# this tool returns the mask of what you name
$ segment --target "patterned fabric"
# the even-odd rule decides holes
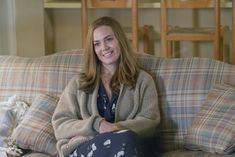
[[[168,151],[184,148],[184,139],[188,129],[192,124],[193,118],[198,111],[199,111],[201,106],[204,102],[208,93],[212,87],[216,83],[226,83],[231,85],[235,85],[235,66],[222,62],[211,59],[203,58],[179,58],[169,59],[155,58],[151,56],[143,55],[139,55],[138,59],[144,68],[148,70],[152,74],[155,79],[158,92],[158,96],[160,108],[161,116],[161,121],[160,125],[157,129],[162,139],[162,148],[163,152]]]
[[[118,97],[118,94],[114,93],[113,94],[110,102],[109,99],[105,90],[105,88],[102,82],[103,81],[100,81],[99,90],[98,89],[97,106],[98,106],[99,114],[103,117],[109,122],[114,122],[115,116],[115,110]]]
[[[23,156],[26,157],[50,157],[52,156],[41,153],[31,153]]]
[[[227,154],[235,152],[235,88],[228,85],[222,85],[218,84],[220,85],[215,85],[213,89],[209,92],[208,96],[199,113],[195,117],[192,125],[189,129],[185,142],[187,148],[194,150],[201,150],[209,152],[223,154]]]
[[[213,153],[206,152],[200,151],[193,151],[181,149],[182,150],[171,151],[163,154],[161,157],[235,157],[235,155],[234,154],[228,155],[224,155]]]
[[[33,150],[33,151],[40,152],[51,155],[56,156],[57,152],[56,147],[56,140],[54,136],[54,132],[52,127],[51,120],[53,113],[57,103],[58,99],[57,97],[46,94],[41,94],[36,97],[21,123],[17,126],[13,133],[11,137],[16,144],[16,145],[20,147],[20,148]]]
[[[140,157],[138,150],[138,135],[133,132],[126,130],[121,130],[119,131],[111,132],[100,134],[96,136],[92,139],[88,141],[83,143],[76,148],[74,152],[69,155],[69,157],[100,157],[104,156],[111,157]]]
[[[31,104],[33,98],[39,93],[54,93],[59,96],[71,78],[78,73],[81,68],[82,56],[82,50],[72,50],[68,51],[57,53],[53,55],[40,57],[36,58],[30,58],[11,56],[0,56],[0,101],[6,101],[9,97],[13,95],[18,95],[23,97],[21,98]]]

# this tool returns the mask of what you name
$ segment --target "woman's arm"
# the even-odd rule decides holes
[[[131,96],[125,98],[122,103],[129,102],[127,103],[132,103],[136,106],[131,109],[132,113],[132,116],[128,116],[133,118],[127,118],[127,120],[120,121],[115,124],[120,127],[129,129],[135,132],[141,136],[147,137],[148,136],[152,136],[156,130],[156,128],[160,121],[160,114],[158,104],[158,97],[157,93],[156,86],[153,79],[150,75],[145,72],[142,72],[139,77],[133,94],[133,102],[132,101],[130,97]],[[122,110],[126,109],[124,108],[124,106]],[[123,112],[125,111],[121,111],[119,112]]]
[[[56,108],[52,118],[52,122],[56,138],[59,139],[69,139],[75,136],[92,136],[98,133],[97,132],[96,128],[97,129],[102,118],[98,115],[89,115],[89,112],[84,110],[89,110],[85,107],[83,107],[83,111],[83,112],[87,112],[85,118],[81,116],[82,114],[80,108],[80,104],[79,104],[77,96],[79,96],[78,84],[78,80],[76,79],[72,79],[62,94]]]

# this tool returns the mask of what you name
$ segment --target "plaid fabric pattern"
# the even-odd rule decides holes
[[[15,128],[13,132],[11,137],[17,146],[24,149],[29,149],[38,152],[40,152],[54,156],[56,156],[57,152],[56,147],[56,140],[54,134],[53,128],[51,123],[51,119],[57,103],[59,99],[57,97],[47,94],[39,94],[35,99],[32,104],[21,123]]]
[[[59,96],[71,78],[78,73],[81,68],[82,50],[72,50],[70,51],[66,51],[47,56],[40,57],[36,58],[30,58],[11,56],[0,56],[0,101],[5,101],[13,95],[17,95],[23,97],[21,98],[31,104],[32,98],[36,96],[38,92],[39,93],[48,93],[46,92],[54,93]]]
[[[202,106],[200,111],[195,117],[192,125],[189,129],[188,133],[185,139],[186,147],[193,150],[203,150],[209,152],[223,154],[227,154],[235,152],[235,137],[234,139],[235,133],[235,88],[228,85],[219,84],[214,86],[212,90],[209,93],[207,98],[205,102]]]
[[[216,83],[227,83],[235,86],[235,66],[222,62],[210,59],[204,58],[184,58],[170,59],[154,58],[151,56],[140,55],[138,58],[142,66],[150,72],[153,76],[156,82],[156,85],[158,92],[159,105],[161,114],[161,121],[158,130],[163,143],[162,148],[163,152],[173,150],[179,149],[184,147],[184,139],[188,129],[192,124],[193,116],[199,111],[201,106],[204,102],[208,93],[212,87]]]
[[[234,157],[234,154],[226,155],[219,154],[206,152],[201,151],[197,151],[185,150],[182,149],[182,150],[171,151],[163,154],[161,157]]]

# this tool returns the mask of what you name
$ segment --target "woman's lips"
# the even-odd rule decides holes
[[[108,56],[112,55],[113,51],[110,51],[102,55],[105,57],[110,57]]]

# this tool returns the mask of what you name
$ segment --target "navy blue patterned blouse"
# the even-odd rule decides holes
[[[100,81],[100,85],[99,86],[97,102],[99,114],[103,117],[104,117],[106,121],[110,122],[114,122],[115,118],[115,112],[117,100],[119,95],[115,93],[113,93],[111,100],[110,102],[109,99],[105,90],[105,88],[102,82],[103,81]]]

